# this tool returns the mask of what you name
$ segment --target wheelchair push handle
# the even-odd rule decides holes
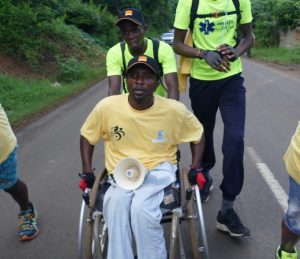
[[[198,173],[196,177],[196,184],[191,187],[190,186],[187,190],[186,188],[186,201],[189,201],[191,198],[193,191],[193,186],[198,186],[200,190],[202,190],[206,182],[205,175],[204,177],[203,173]]]

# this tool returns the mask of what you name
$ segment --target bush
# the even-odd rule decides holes
[[[39,64],[41,53],[43,50],[48,48],[48,44],[45,38],[46,35],[52,31],[52,21],[53,17],[50,9],[46,7],[40,7],[35,10],[28,4],[13,5],[10,0],[7,0],[0,5],[0,46],[3,51],[19,59],[26,61],[33,68]]]
[[[278,31],[274,21],[266,20],[262,20],[258,22],[257,22],[255,26],[254,33],[255,33],[256,41],[255,46],[260,47],[269,47],[278,46],[279,44],[279,31]]]
[[[71,24],[76,26],[80,29],[88,33],[95,35],[97,35],[101,33],[100,19],[99,14],[97,8],[95,8],[95,6],[87,4],[78,4],[80,3],[76,4],[66,11],[66,15],[65,20],[66,24]]]
[[[138,8],[141,9],[141,2],[145,2],[145,0],[142,1],[138,0],[93,0],[92,2],[97,5],[99,5],[106,6],[108,11],[112,14],[114,15],[118,15],[119,12],[124,9],[130,7]],[[153,7],[151,10],[151,7],[149,10],[153,11]],[[154,2],[153,0],[152,3]],[[85,0],[87,1],[89,0]]]
[[[295,64],[300,64],[300,46],[297,46],[294,50],[291,55],[291,62]]]
[[[288,0],[279,0],[276,4],[274,10],[274,14],[276,15],[279,27],[284,30],[290,29],[294,29],[296,27],[300,25],[300,1]]]
[[[109,47],[113,46],[115,44],[119,41],[118,36],[118,31],[116,25],[115,26],[116,18],[105,8],[100,8],[99,11],[100,21],[102,32],[98,37],[104,44],[102,45]]]
[[[112,14],[108,12],[106,8],[97,7],[93,4],[82,4],[78,3],[73,5],[70,9],[66,11],[66,16],[65,20],[66,24],[70,24],[74,25],[85,32],[95,36],[99,38],[102,44],[102,45],[106,45],[110,46],[117,42],[117,34],[115,26],[115,18]]]
[[[59,68],[58,79],[60,81],[68,82],[72,82],[77,80],[80,79],[82,71],[82,68],[80,63],[76,58],[72,57],[70,57],[65,61],[59,64]]]
[[[273,9],[274,5],[273,0],[252,0],[252,9],[253,19],[254,31],[256,38],[256,46],[261,47],[270,47],[275,46],[279,44],[279,34],[276,23],[276,20],[273,14]]]

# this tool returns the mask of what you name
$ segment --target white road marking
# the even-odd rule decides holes
[[[288,210],[287,209],[287,201],[288,197],[281,185],[279,183],[274,176],[274,175],[267,165],[267,164],[263,162],[252,147],[247,147],[246,150],[252,160],[256,165],[256,166],[261,174],[266,183],[269,187],[273,193],[279,204],[283,210],[284,211]]]

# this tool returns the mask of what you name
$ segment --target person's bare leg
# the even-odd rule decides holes
[[[293,253],[295,252],[294,248],[297,242],[299,241],[300,237],[300,236],[294,233],[288,228],[283,219],[282,223],[282,227],[281,242],[281,250],[282,250],[288,253]]]
[[[29,205],[28,190],[26,185],[23,181],[19,180],[18,180],[15,185],[14,185],[10,188],[5,190],[6,192],[10,194],[13,198],[19,205],[20,206],[20,210],[25,210],[29,209],[30,206]]]

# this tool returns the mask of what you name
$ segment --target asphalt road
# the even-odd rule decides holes
[[[247,112],[245,146],[245,182],[243,191],[236,201],[236,208],[243,221],[251,230],[251,236],[247,238],[233,239],[215,229],[215,220],[221,201],[221,193],[218,187],[221,181],[221,168],[222,156],[221,152],[222,130],[222,123],[220,117],[218,117],[215,133],[215,146],[217,153],[217,163],[213,171],[214,183],[215,187],[208,203],[204,205],[204,209],[210,255],[214,259],[263,259],[274,258],[274,251],[280,240],[280,223],[286,203],[284,202],[288,188],[288,178],[285,172],[282,157],[286,149],[300,117],[300,77],[292,73],[244,59],[245,83],[247,90]],[[91,109],[99,100],[107,95],[107,81],[102,81],[89,90],[18,132],[20,177],[29,185],[30,198],[38,210],[40,234],[35,240],[23,243],[18,241],[17,230],[17,221],[18,205],[5,193],[1,191],[0,198],[1,222],[0,259],[13,259],[17,258],[30,259],[77,258],[77,243],[78,223],[81,201],[81,192],[78,188],[78,173],[81,169],[79,147],[79,133],[80,127]],[[98,145],[94,158],[94,165],[98,171],[103,168],[103,160],[102,145]],[[187,144],[181,147],[183,156],[181,166],[188,166],[190,162]],[[181,100],[189,104],[187,94],[183,94]]]

